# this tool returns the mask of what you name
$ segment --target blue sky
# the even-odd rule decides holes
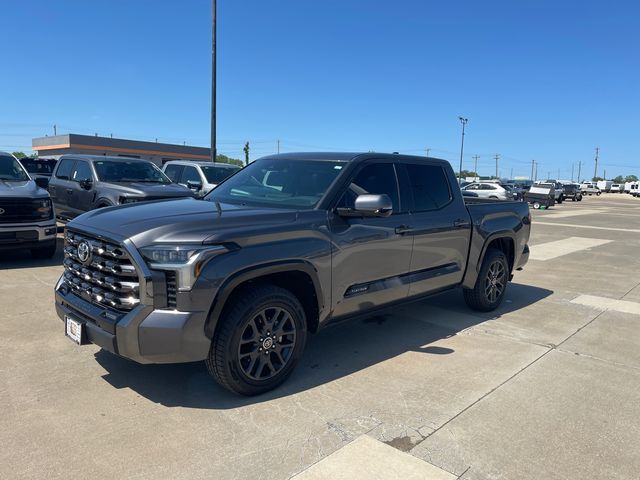
[[[533,158],[539,162],[539,176],[571,177],[571,164],[583,161],[583,170],[593,174],[595,146],[600,147],[600,160],[608,175],[640,173],[639,90],[640,4],[632,1],[473,1],[443,2],[416,0],[218,0],[218,151],[240,158],[244,141],[251,141],[253,158],[276,151],[276,140],[281,139],[281,150],[372,150],[424,154],[426,149],[457,164],[460,145],[459,114],[469,118],[465,147],[465,168],[473,168],[472,154],[480,154],[479,173],[490,174],[495,171],[494,154],[501,154],[501,175],[529,175]],[[3,73],[0,77],[0,150],[29,150],[32,137],[51,133],[55,123],[59,133],[73,132],[204,145],[209,143],[210,87],[210,0],[107,0],[3,0],[3,40],[0,46]]]

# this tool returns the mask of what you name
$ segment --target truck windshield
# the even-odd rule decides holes
[[[8,155],[0,155],[0,180],[9,181],[26,181],[30,179],[21,164],[13,157]]]
[[[200,166],[206,178],[209,183],[217,184],[222,182],[225,179],[237,171],[240,168],[217,166]]]
[[[127,182],[157,183],[164,184],[171,183],[171,181],[160,169],[150,162],[142,161],[118,161],[101,160],[93,162],[98,177],[100,181],[112,183]]]
[[[282,159],[266,159],[253,162],[215,189],[205,197],[206,200],[255,206],[261,206],[304,209],[315,207],[344,166],[345,162],[337,161]]]

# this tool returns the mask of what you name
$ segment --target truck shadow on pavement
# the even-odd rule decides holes
[[[29,250],[24,249],[7,251],[0,251],[0,269],[15,269],[36,268],[54,266],[62,266],[64,255],[64,242],[63,238],[59,237],[57,239],[57,246],[55,255],[51,258],[47,259],[38,259],[33,257]]]
[[[203,409],[230,409],[267,401],[304,391],[357,372],[409,351],[419,352],[429,355],[455,355],[455,350],[434,344],[463,330],[541,301],[552,294],[550,290],[519,284],[510,284],[506,300],[499,309],[488,314],[473,312],[465,306],[460,289],[448,291],[431,298],[394,309],[392,313],[387,313],[363,319],[356,319],[332,326],[309,338],[302,360],[288,380],[274,391],[255,397],[242,397],[229,392],[217,385],[207,372],[203,362],[168,365],[141,365],[100,350],[94,356],[107,373],[102,377],[116,388],[129,388],[151,401],[170,407],[176,406]]]

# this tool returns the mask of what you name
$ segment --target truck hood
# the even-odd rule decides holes
[[[161,243],[194,243],[192,244],[227,242],[253,233],[295,222],[298,212],[294,210],[242,206],[233,204],[219,204],[219,209],[214,202],[186,198],[174,200],[162,200],[98,209],[79,216],[68,224],[69,228],[85,229],[98,233],[102,233],[115,240],[122,241],[130,238],[138,248]]]
[[[37,186],[33,180],[23,181],[12,181],[0,180],[0,197],[5,198],[15,198],[19,197],[26,198],[45,198],[49,196],[47,191]]]
[[[136,196],[165,197],[169,198],[174,197],[193,197],[193,193],[187,188],[181,185],[173,183],[169,184],[144,183],[132,182],[127,182],[126,184],[114,183],[109,183],[109,188],[126,195]]]

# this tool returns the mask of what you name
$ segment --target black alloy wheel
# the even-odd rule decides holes
[[[286,366],[293,354],[293,350],[296,342],[296,326],[289,311],[280,307],[269,307],[262,310],[247,320],[243,328],[238,347],[238,362],[244,375],[253,380],[261,381],[271,379]]]
[[[502,251],[494,248],[490,248],[485,255],[481,268],[473,288],[467,289],[463,289],[464,299],[468,306],[473,309],[478,311],[487,312],[494,310],[499,307],[504,298],[510,275],[509,264],[505,255]]]
[[[498,298],[500,298],[506,286],[506,271],[502,261],[499,259],[493,262],[489,267],[485,279],[484,287],[485,289],[485,295],[490,303],[495,303]]]

